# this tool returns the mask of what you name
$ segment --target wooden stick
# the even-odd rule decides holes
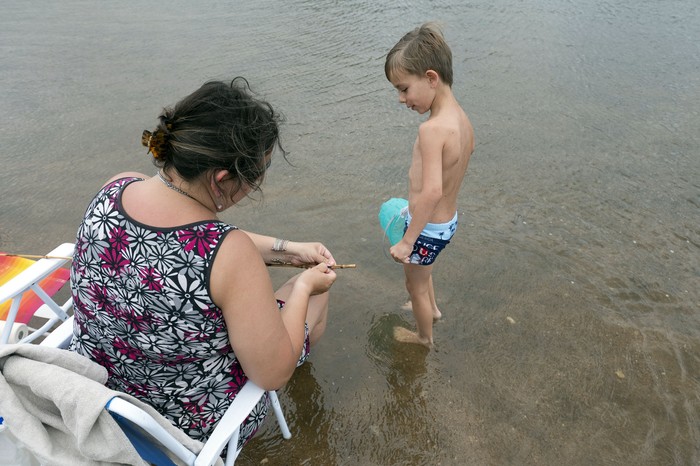
[[[53,259],[72,260],[72,257],[64,256],[41,255],[20,254],[0,253],[0,256],[13,257],[19,257],[31,259]]]
[[[0,253],[0,256],[13,257],[19,257],[33,259],[53,259],[72,260],[72,257],[64,256],[40,255],[22,254]],[[295,265],[291,263],[272,263],[270,264],[266,264],[270,267],[285,267],[308,268],[315,267],[312,265]],[[341,269],[356,268],[356,264],[337,264],[329,267],[332,269]]]
[[[315,266],[311,265],[296,265],[289,263],[271,263],[266,266],[273,267],[286,267],[307,268],[311,268]],[[334,269],[341,269],[356,268],[356,264],[337,264],[329,267],[329,268]]]

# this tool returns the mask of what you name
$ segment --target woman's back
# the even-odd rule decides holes
[[[71,348],[105,366],[109,374],[108,387],[134,395],[150,404],[193,438],[205,439],[216,422],[247,380],[232,350],[222,312],[212,301],[209,291],[209,273],[220,242],[234,227],[213,219],[171,228],[154,228],[135,221],[121,207],[121,193],[131,183],[140,181],[136,178],[124,178],[107,184],[90,203],[78,232],[75,255],[71,272],[71,284],[75,308],[75,334]],[[253,432],[258,426],[251,426],[243,431]]]

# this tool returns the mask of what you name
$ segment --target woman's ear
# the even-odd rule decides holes
[[[214,179],[217,183],[221,183],[227,176],[229,176],[229,170],[225,170],[221,169],[223,170],[216,170],[214,173]]]
[[[224,179],[228,176],[229,172],[228,170],[214,170],[211,175],[210,182],[211,186],[210,187],[212,191],[216,197],[221,197],[223,194],[222,189],[220,185]]]
[[[224,193],[221,184],[222,182],[229,174],[228,170],[216,170],[212,172],[210,180],[210,187],[215,198],[215,202],[217,211],[223,210],[223,199]]]

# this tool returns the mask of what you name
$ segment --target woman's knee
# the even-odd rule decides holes
[[[310,344],[313,345],[321,338],[326,329],[329,299],[329,292],[319,295],[315,295],[310,298],[306,321],[309,328],[309,336]]]
[[[309,336],[310,344],[313,345],[318,341],[325,331],[326,327],[329,299],[329,293],[327,292],[319,295],[315,295],[310,297],[305,321],[309,329]],[[275,293],[276,298],[281,300],[286,301],[291,293],[294,283],[298,277],[298,274],[283,284]]]

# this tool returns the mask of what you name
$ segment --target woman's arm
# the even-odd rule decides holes
[[[276,389],[285,384],[293,373],[304,343],[304,325],[310,296],[327,291],[335,278],[335,273],[323,264],[303,272],[296,281],[283,311],[278,310],[271,281],[263,259],[250,235],[238,230],[229,233],[221,244],[212,268],[210,283],[211,298],[222,309],[232,347],[247,377],[265,389]]]
[[[325,263],[329,265],[335,265],[335,261],[330,251],[322,244],[318,242],[296,242],[281,240],[268,236],[241,230],[251,239],[266,264],[275,263],[291,263],[296,265]]]
[[[410,212],[412,220],[403,237],[398,243],[390,248],[390,253],[396,261],[407,263],[415,242],[431,218],[433,213],[443,194],[442,189],[442,152],[444,144],[444,137],[439,129],[425,121],[419,128],[419,133],[417,143],[417,148],[420,159],[420,186],[410,186]]]

